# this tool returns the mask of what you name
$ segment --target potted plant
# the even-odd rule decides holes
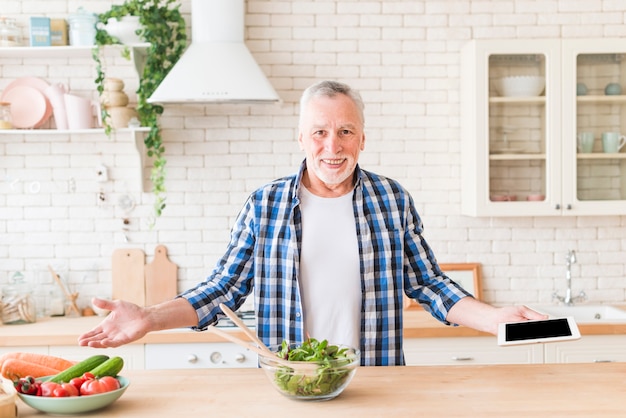
[[[159,124],[159,117],[163,112],[163,106],[148,103],[147,100],[155,90],[184,52],[187,42],[185,22],[179,10],[180,6],[175,0],[125,0],[123,4],[113,5],[109,10],[99,14],[96,36],[96,46],[93,52],[93,57],[96,63],[97,76],[95,80],[99,95],[103,94],[106,75],[103,61],[102,46],[123,43],[105,30],[111,19],[121,20],[127,16],[135,16],[139,18],[140,28],[136,33],[142,41],[148,44],[143,70],[139,77],[139,85],[137,91],[137,112],[141,126],[148,127],[149,131],[144,140],[147,156],[154,159],[150,177],[155,198],[154,209],[156,217],[160,216],[165,206],[165,170],[166,160],[164,155],[165,149],[163,145]],[[111,133],[110,119],[106,108],[102,106],[102,119],[107,135]],[[130,59],[130,47],[124,46],[121,53],[125,58]]]

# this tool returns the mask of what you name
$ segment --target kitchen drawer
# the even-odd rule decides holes
[[[565,342],[545,344],[545,355],[546,363],[582,363],[605,362],[626,362],[626,336],[622,335],[615,335],[613,336],[601,335],[596,336],[591,335],[587,336],[583,336],[580,340]]]
[[[184,343],[182,344],[146,344],[145,349],[145,365],[146,369],[171,369],[210,368],[254,368],[258,367],[258,358],[257,354],[238,345],[229,343]]]
[[[144,369],[144,344],[129,344],[124,346],[115,348],[98,349],[94,348],[75,345],[67,346],[49,346],[49,355],[58,356],[69,360],[80,361],[97,354],[104,354],[110,357],[117,356],[121,357],[124,361],[124,366],[123,370],[140,370]],[[125,374],[122,370],[121,375]]]
[[[463,337],[461,338],[428,338],[406,339],[404,343],[404,352],[407,365],[455,365],[478,364],[524,364],[543,363],[543,346],[538,344],[502,347],[498,346],[496,337]]]

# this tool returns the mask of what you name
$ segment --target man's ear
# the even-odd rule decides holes
[[[301,151],[304,151],[304,147],[302,138],[302,134],[303,133],[299,132],[298,139],[299,147]]]

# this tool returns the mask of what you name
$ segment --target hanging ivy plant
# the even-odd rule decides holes
[[[127,0],[119,5],[112,5],[110,9],[98,15],[98,26],[96,34],[96,47],[93,52],[93,57],[96,63],[97,76],[95,80],[99,95],[103,94],[106,75],[103,60],[102,46],[120,44],[119,40],[109,35],[102,27],[111,17],[119,20],[125,16],[138,16],[142,27],[137,33],[148,45],[144,68],[139,78],[139,85],[137,91],[137,112],[141,126],[150,128],[144,140],[147,157],[154,159],[150,177],[152,184],[152,191],[155,197],[154,210],[156,217],[160,217],[166,205],[165,200],[165,151],[159,125],[159,118],[163,111],[163,106],[146,102],[183,53],[187,45],[185,22],[179,10],[180,6],[175,0]],[[108,113],[103,105],[102,110],[102,119],[105,132],[109,135],[112,130]],[[124,45],[122,56],[130,60],[130,48]]]

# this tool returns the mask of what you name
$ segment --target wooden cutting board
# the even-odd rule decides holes
[[[145,265],[145,303],[147,307],[173,298],[177,295],[177,265],[173,263],[168,259],[167,252],[167,248],[163,245],[158,245],[155,249],[155,253],[153,261]]]
[[[112,260],[112,298],[132,302],[141,306],[145,306],[145,286],[144,275],[145,253],[140,249],[118,249],[113,251]]]

